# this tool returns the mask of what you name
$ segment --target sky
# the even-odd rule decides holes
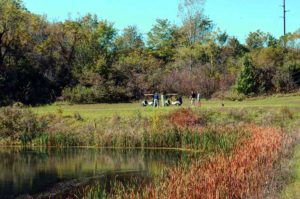
[[[141,33],[145,34],[150,31],[157,18],[163,19],[168,18],[172,23],[180,25],[181,21],[178,15],[178,4],[183,0],[23,0],[26,8],[32,12],[37,14],[46,15],[49,21],[63,21],[69,17],[76,18],[79,16],[83,16],[88,13],[96,14],[99,19],[107,20],[114,23],[116,28],[120,30],[130,25],[136,25]],[[282,8],[283,0],[207,0],[204,8],[204,12],[220,30],[225,31],[231,36],[235,36],[243,43],[249,32],[259,29],[265,32],[269,32],[276,37],[280,37],[283,32],[283,21],[282,17],[283,13]],[[286,6],[288,11],[287,16],[287,32],[293,32],[300,28],[300,0],[286,0]]]

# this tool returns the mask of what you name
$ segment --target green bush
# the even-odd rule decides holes
[[[62,93],[62,97],[66,100],[73,103],[80,103],[78,104],[85,103],[99,103],[107,101],[107,92],[104,88],[96,87],[87,87],[78,85],[78,86],[71,88],[65,88]]]
[[[258,85],[256,80],[257,76],[255,68],[250,58],[249,57],[245,57],[244,59],[243,68],[237,79],[236,86],[236,90],[240,93],[247,95],[248,95],[251,93],[255,93]]]
[[[127,102],[132,98],[131,93],[128,93],[126,89],[119,86],[101,86],[103,87],[96,86],[88,87],[80,85],[70,88],[65,88],[62,92],[62,98],[67,101],[72,103],[81,104],[103,103],[112,102]]]
[[[231,91],[225,92],[224,94],[224,98],[225,100],[238,101],[242,101],[246,99],[246,96],[242,93],[238,93],[237,91],[233,90]]]
[[[237,101],[241,101],[245,100],[247,96],[242,93],[236,92],[238,91],[234,88],[232,89],[231,89],[227,91],[219,91],[213,94],[212,97],[214,99],[222,100]]]
[[[14,141],[20,141],[24,144],[30,143],[32,140],[40,136],[41,136],[47,125],[47,121],[39,118],[29,109],[22,109],[14,107],[10,107],[8,108],[4,108],[0,109],[0,138],[9,138]]]
[[[296,87],[294,82],[293,81],[292,77],[289,72],[282,71],[278,70],[274,76],[273,75],[272,82],[275,88],[276,92],[287,92],[292,91]]]

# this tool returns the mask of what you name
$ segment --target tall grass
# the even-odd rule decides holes
[[[169,177],[165,182],[159,185],[159,192],[152,190],[150,191],[158,194],[159,198],[248,198],[252,197],[257,198],[263,198],[263,196],[265,186],[271,178],[274,165],[280,157],[280,152],[282,147],[283,134],[277,130],[272,128],[266,128],[250,127],[252,133],[251,138],[240,143],[229,156],[223,154],[210,158],[204,162],[196,162],[187,170],[175,169],[170,172]]]
[[[247,125],[243,127],[251,133],[246,139],[240,139],[238,143],[230,153],[221,152],[217,155],[208,157],[204,159],[195,161],[189,167],[179,167],[169,170],[165,176],[141,189],[141,186],[137,189],[126,189],[121,186],[116,186],[113,191],[101,196],[104,198],[145,198],[174,199],[207,198],[222,199],[228,198],[232,199],[253,198],[265,198],[268,193],[266,191],[274,182],[274,177],[277,168],[280,167],[280,163],[284,149],[290,142],[287,136],[281,130],[274,128],[267,128]],[[103,193],[103,189],[97,186],[97,190],[89,190],[84,198],[90,198],[89,195],[97,195],[97,193]]]
[[[272,128],[262,128],[254,126],[244,126],[251,131],[251,135],[248,139],[242,140],[239,143],[229,155],[224,153],[206,159],[201,161],[195,161],[192,165],[187,168],[177,168],[170,170],[166,178],[155,184],[150,185],[142,191],[137,193],[130,191],[112,197],[117,198],[165,198],[169,199],[212,198],[216,199],[227,198],[265,198],[265,191],[268,185],[272,183],[274,173],[279,164],[284,146],[283,143],[287,138],[280,130]]]
[[[212,125],[207,125],[207,116],[199,114],[189,109],[180,109],[167,115],[159,115],[155,114],[149,118],[143,118],[138,111],[134,117],[122,118],[115,114],[113,117],[92,122],[87,122],[78,114],[69,117],[65,117],[60,114],[51,114],[43,116],[38,116],[27,109],[6,108],[0,111],[0,124],[3,128],[0,131],[0,138],[7,139],[27,145],[52,146],[85,146],[108,147],[122,147],[131,148],[138,147],[142,148],[149,147],[180,148],[191,149],[206,152],[229,151],[234,145],[239,138],[245,136],[246,132],[239,130],[235,127],[219,127]]]
[[[37,117],[33,112],[28,109],[23,109],[16,107],[10,108],[0,108],[0,139],[9,140],[13,143],[18,144],[19,141],[23,144],[26,144],[30,142],[34,139],[41,136],[43,134],[43,130],[46,128],[47,124],[45,120],[41,120],[37,118]]]

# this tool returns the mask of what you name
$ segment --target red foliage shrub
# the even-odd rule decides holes
[[[181,109],[177,110],[169,115],[168,118],[171,124],[181,128],[190,128],[195,127],[200,124],[204,124],[204,120],[199,117],[194,111],[188,108],[186,109]]]

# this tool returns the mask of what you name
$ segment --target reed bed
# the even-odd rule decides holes
[[[210,156],[202,160],[197,160],[187,167],[179,167],[169,170],[166,175],[162,177],[157,181],[147,185],[144,188],[140,187],[137,189],[124,189],[121,184],[115,188],[111,193],[107,193],[103,198],[126,198],[169,199],[225,199],[263,198],[270,194],[266,191],[274,184],[274,175],[278,175],[278,169],[281,164],[285,149],[290,145],[291,141],[288,136],[279,129],[268,127],[259,127],[255,125],[247,125],[239,127],[247,130],[251,134],[241,139],[240,139],[230,153],[220,152],[218,155]],[[92,198],[91,196],[99,195],[95,189],[92,189],[85,194],[83,198]],[[97,188],[103,195],[103,189]],[[230,128],[225,129],[230,130]]]

